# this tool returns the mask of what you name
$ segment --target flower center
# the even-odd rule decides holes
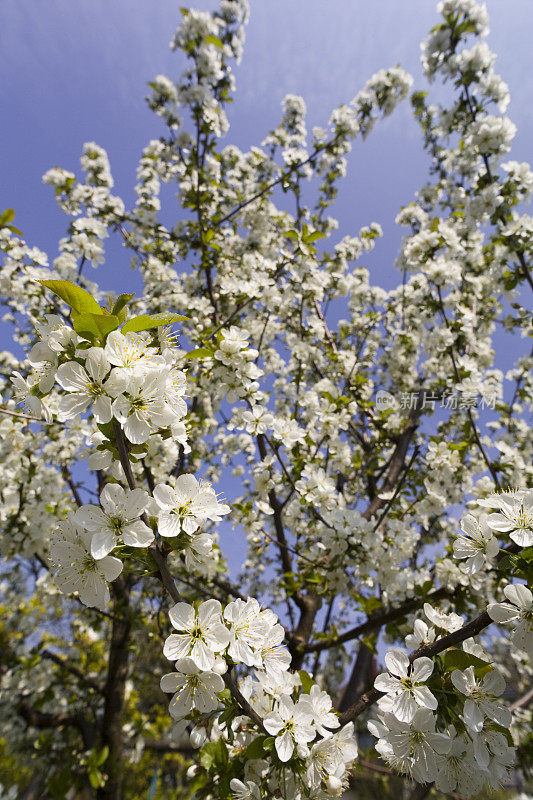
[[[191,639],[195,640],[200,640],[202,637],[202,631],[200,627],[198,622],[195,622],[191,634]]]
[[[98,397],[104,394],[102,386],[94,381],[90,381],[88,385],[88,389],[90,394],[94,397]]]
[[[146,401],[141,397],[136,397],[138,398],[133,398],[131,402],[131,407],[134,411],[137,410],[143,411],[146,410]]]
[[[527,528],[531,526],[533,519],[524,509],[520,509],[522,510],[515,515],[515,523],[518,527],[523,528]]]
[[[119,535],[122,531],[122,527],[124,520],[119,517],[115,516],[113,517],[109,517],[109,525],[113,531],[115,535]]]
[[[95,560],[88,554],[85,558],[81,566],[82,572],[93,572],[97,571],[97,564]]]

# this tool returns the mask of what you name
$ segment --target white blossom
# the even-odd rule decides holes
[[[453,544],[454,556],[459,559],[466,558],[465,570],[469,574],[474,574],[484,567],[485,562],[493,559],[499,551],[498,541],[493,535],[486,522],[486,514],[478,520],[472,515],[468,514],[461,521],[461,528],[465,535],[457,538]]]
[[[434,665],[431,659],[425,657],[417,658],[411,663],[407,654],[403,651],[394,649],[389,651],[385,657],[385,662],[389,672],[378,675],[374,682],[375,688],[385,693],[385,697],[380,698],[379,703],[381,710],[392,712],[400,722],[411,722],[419,706],[420,707],[436,710],[438,704],[436,699],[429,689],[424,684],[432,674]]]
[[[494,530],[501,533],[508,533],[510,538],[521,547],[529,547],[533,545],[533,490],[529,490],[521,497],[508,500],[503,498],[499,504],[500,512],[487,515],[487,525]]]
[[[305,745],[313,740],[315,733],[311,723],[312,717],[301,702],[296,703],[287,695],[282,695],[273,711],[264,717],[263,724],[268,733],[275,736],[275,746],[278,756],[283,763],[289,761],[293,754],[295,745]]]
[[[473,665],[462,672],[458,670],[454,670],[451,675],[452,683],[457,690],[467,697],[464,704],[463,717],[467,726],[474,732],[481,730],[485,716],[505,728],[509,728],[511,721],[511,714],[507,707],[500,703],[497,699],[503,692],[505,688],[505,682],[501,674],[494,669],[487,673],[479,683],[476,678]]]
[[[176,672],[167,674],[162,677],[160,683],[163,692],[174,693],[169,705],[169,711],[173,719],[180,719],[186,716],[195,708],[202,713],[214,711],[219,706],[220,701],[216,694],[224,689],[224,681],[217,673],[210,671],[201,671],[191,658],[180,658],[176,663]]]
[[[102,348],[93,347],[88,349],[85,361],[85,367],[73,361],[62,364],[57,370],[56,378],[58,383],[69,393],[60,398],[59,407],[62,419],[69,419],[85,412],[92,406],[93,413],[98,423],[108,423],[112,418],[111,399],[107,393],[109,386],[104,381],[110,369],[110,365]]]
[[[154,498],[160,510],[158,516],[158,529],[161,536],[168,537],[178,536],[181,530],[188,534],[193,534],[205,520],[219,521],[221,516],[230,512],[229,506],[219,502],[215,493],[210,484],[206,482],[199,482],[193,475],[187,474],[178,476],[174,486],[159,484],[154,488]]]
[[[71,516],[62,522],[50,545],[50,558],[57,568],[54,579],[63,593],[78,592],[81,602],[88,606],[93,606],[101,610],[106,610],[110,597],[108,583],[118,577],[122,570],[122,561],[112,556],[106,556],[97,560],[91,554],[91,536],[83,531]]]
[[[166,639],[163,652],[169,660],[176,661],[185,657],[190,657],[197,667],[202,671],[211,670],[215,663],[215,653],[222,651],[227,647],[230,639],[229,630],[222,624],[220,601],[210,599],[200,604],[197,611],[190,605],[182,602],[174,605],[169,612],[170,622],[179,633],[172,634]]]
[[[533,596],[529,588],[521,584],[508,584],[503,591],[509,603],[493,603],[489,604],[487,611],[492,620],[499,623],[512,622],[517,622],[511,636],[511,641],[518,649],[523,650],[533,659]]]
[[[91,552],[94,558],[101,559],[108,555],[115,547],[120,540],[126,545],[133,547],[147,547],[154,539],[153,531],[139,518],[147,507],[149,498],[147,492],[139,488],[127,492],[117,484],[108,484],[102,491],[100,497],[101,508],[94,505],[86,505],[79,508],[75,513],[76,522],[92,533]]]

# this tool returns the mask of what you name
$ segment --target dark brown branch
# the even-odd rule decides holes
[[[165,558],[154,541],[149,548],[159,569],[159,575],[164,588],[175,602],[180,602],[182,598],[168,569]],[[131,491],[136,488],[136,483],[131,469],[126,442],[120,425],[114,419],[114,432],[120,459]],[[235,699],[246,715],[262,728],[262,720],[244,697],[228,673],[225,674],[224,680]],[[102,795],[101,800],[115,800],[115,796],[111,795]],[[120,800],[118,794],[116,800]]]
[[[420,390],[417,397],[414,407],[411,411],[409,417],[409,423],[405,429],[398,437],[395,449],[391,457],[388,472],[377,494],[371,501],[368,507],[363,513],[363,517],[368,520],[372,518],[375,514],[387,501],[379,496],[394,490],[404,465],[408,449],[418,427],[419,420],[422,414],[423,406],[421,399],[422,390]]]
[[[292,657],[292,667],[295,671],[301,668],[305,654],[303,648],[311,636],[316,615],[321,603],[321,599],[317,592],[312,590],[300,597],[298,603],[300,610],[301,608],[300,617],[297,626],[289,640],[289,647]]]
[[[338,646],[356,638],[378,630],[386,624],[399,618],[417,609],[425,602],[434,602],[445,597],[448,593],[446,589],[441,588],[428,595],[414,598],[401,605],[375,617],[371,617],[359,625],[334,638],[310,643],[304,647],[304,652],[319,652],[334,647]]]
[[[155,541],[148,548],[159,570],[161,581],[164,587],[175,602],[180,602],[182,598],[176,586],[168,568],[165,558],[158,547]],[[136,482],[131,467],[129,459],[127,444],[121,427],[117,420],[113,420],[114,435],[121,464],[130,490],[136,489]],[[144,514],[143,517],[144,524],[150,525],[148,520]]]
[[[81,735],[85,749],[91,749],[95,741],[95,733],[94,726],[79,712],[69,713],[65,712],[59,713],[55,713],[43,712],[30,705],[27,701],[23,700],[18,704],[18,711],[21,717],[31,726],[39,729],[69,727],[76,727]]]
[[[496,487],[500,489],[500,482],[497,473],[497,468],[490,460],[482,444],[471,409],[467,408],[466,410],[476,444],[489,471]],[[451,328],[446,314],[441,291],[440,286],[436,287],[440,305],[440,310],[447,330],[451,332]],[[449,345],[448,350],[451,359],[455,377],[459,384],[461,380],[454,353],[453,345]]]
[[[290,167],[285,171],[281,172],[280,176],[269,183],[261,190],[248,199],[243,201],[223,217],[215,222],[215,227],[219,227],[229,220],[247,206],[264,195],[283,181],[288,178],[291,174],[317,157],[320,151],[324,149],[326,145],[322,145],[314,149],[310,156],[303,161]],[[334,143],[340,134],[331,141],[330,145]]]
[[[358,696],[364,693],[371,686],[374,658],[374,652],[361,640],[350,677],[342,693],[338,706],[338,711],[341,713],[350,707]]]
[[[423,646],[409,656],[410,663],[420,657],[432,657],[447,649],[460,643],[478,634],[492,623],[491,616],[485,611],[463,627],[428,645]],[[374,688],[368,692],[360,696],[356,702],[339,717],[341,726],[354,719],[375,703],[381,697],[383,693]]]
[[[258,727],[262,731],[266,732],[262,719],[253,708],[240,691],[229,671],[222,676],[225,684],[240,707],[245,715],[249,717]]]
[[[512,711],[522,708],[527,708],[533,699],[533,688],[531,688],[526,694],[519,698],[515,701],[509,706],[509,710]]]
[[[270,505],[274,512],[273,516],[274,526],[276,533],[278,547],[284,572],[292,572],[292,562],[281,516],[282,506],[277,497],[275,490],[271,489],[268,495]],[[258,433],[257,440],[257,445],[262,460],[266,459],[267,453],[264,436]]]
[[[87,676],[76,667],[70,663],[65,659],[46,649],[41,652],[41,657],[50,660],[76,677],[87,686],[101,695],[103,692],[103,686],[102,686]]]
[[[128,585],[120,575],[110,586],[115,600],[115,614],[112,625],[108,656],[108,667],[106,683],[104,689],[104,709],[101,732],[101,743],[108,748],[108,755],[104,767],[107,777],[105,786],[97,790],[98,800],[122,800],[122,788],[124,768],[123,749],[124,744],[122,731],[125,700],[125,690],[128,671],[129,651],[132,623],[132,611],[130,607],[130,594]]]

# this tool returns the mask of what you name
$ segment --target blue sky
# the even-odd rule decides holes
[[[169,0],[24,0],[3,0],[0,48],[2,125],[0,135],[0,207],[15,207],[17,223],[29,243],[42,247],[53,258],[68,221],[56,208],[51,189],[41,184],[42,173],[55,164],[77,172],[82,143],[94,140],[108,150],[117,191],[127,202],[132,198],[137,160],[144,143],[162,133],[161,125],[144,103],[147,82],[158,72],[177,77],[184,65],[182,60],[167,47],[179,19],[179,3]],[[244,58],[237,70],[237,99],[231,110],[231,129],[225,140],[245,147],[258,143],[279,118],[281,99],[288,93],[301,94],[307,101],[309,126],[326,123],[332,107],[351,99],[371,74],[383,67],[401,64],[415,76],[415,85],[426,89],[419,62],[419,43],[438,18],[433,0],[372,0],[253,0]],[[408,203],[426,175],[427,162],[407,101],[394,115],[379,125],[365,143],[356,142],[349,170],[335,210],[343,236],[374,220],[383,224],[385,234],[370,262],[379,282],[390,285],[396,280],[392,267],[400,233],[392,225],[399,206]],[[533,67],[529,35],[533,12],[531,0],[488,0],[492,31],[488,42],[498,54],[497,68],[510,85],[512,101],[509,112],[519,129],[512,157],[527,161],[533,116],[528,77]],[[131,277],[124,258],[114,249],[104,288],[120,288]],[[196,6],[208,10],[217,4],[203,1]]]

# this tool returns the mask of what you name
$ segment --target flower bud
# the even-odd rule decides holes
[[[190,736],[190,743],[194,748],[198,748],[202,746],[205,742],[207,738],[205,729],[201,727],[199,728],[195,728],[191,731]]]
[[[219,675],[224,675],[227,671],[227,666],[226,661],[222,658],[217,657],[213,666],[212,671]]]

